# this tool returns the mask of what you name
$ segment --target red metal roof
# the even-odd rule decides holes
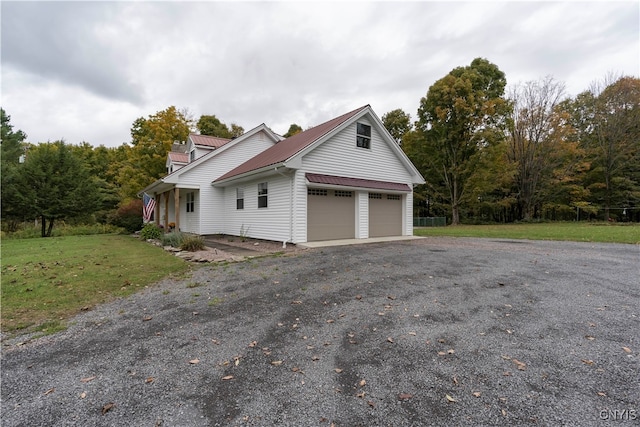
[[[231,141],[231,139],[215,137],[206,135],[190,134],[189,136],[195,145],[206,146],[211,147],[218,148],[222,146]]]
[[[189,163],[189,155],[185,153],[173,152],[169,152],[168,154],[169,158],[172,162],[183,163]]]
[[[408,184],[364,179],[325,175],[309,173],[305,173],[305,178],[311,183],[344,186],[364,188],[409,192],[413,191]]]
[[[226,179],[268,166],[283,162],[290,158],[350,118],[369,106],[367,105],[357,109],[290,137],[281,141],[218,178],[216,181],[220,181]]]

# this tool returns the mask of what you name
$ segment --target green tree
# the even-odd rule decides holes
[[[20,166],[20,158],[24,155],[26,134],[20,130],[14,132],[13,127],[10,122],[10,116],[6,114],[5,110],[0,107],[1,141],[0,166],[1,182],[1,212],[2,218],[10,231],[14,231],[19,221],[24,219],[24,211],[21,207],[9,201],[15,200],[21,190],[18,181],[18,173]]]
[[[240,126],[234,123],[228,126],[222,122],[214,115],[201,115],[201,116],[197,123],[197,128],[201,135],[205,135],[223,138],[234,138],[240,136],[244,133],[244,129]]]
[[[395,109],[383,115],[381,119],[385,127],[396,141],[399,145],[400,144],[404,135],[412,129],[412,126],[410,114],[406,113],[401,109]]]
[[[421,136],[419,143],[414,145],[409,151],[423,162],[423,175],[438,194],[442,195],[450,206],[453,225],[459,224],[461,207],[469,190],[467,183],[473,173],[474,158],[481,150],[503,139],[502,129],[505,125],[505,117],[508,107],[503,97],[506,80],[504,73],[495,65],[482,58],[475,58],[469,66],[456,68],[429,88],[427,96],[422,98],[418,112],[417,135]]]
[[[82,162],[62,140],[52,143],[46,143],[33,146],[28,151],[25,162],[20,167],[17,181],[21,191],[10,200],[3,200],[3,203],[11,203],[23,208],[29,217],[41,219],[42,231],[42,237],[50,236],[54,225],[55,220],[73,218],[93,212],[97,207],[100,201],[99,194],[92,178]]]
[[[283,136],[286,138],[288,138],[303,131],[302,127],[294,123],[295,124],[291,124],[287,132]]]

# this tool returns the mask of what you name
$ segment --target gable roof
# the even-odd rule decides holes
[[[206,135],[195,134],[191,133],[193,134],[189,134],[189,139],[191,139],[195,145],[215,148],[219,148],[232,140],[233,139],[215,137]]]
[[[168,157],[172,162],[177,163],[188,163],[189,161],[189,155],[185,153],[177,152],[168,152]]]
[[[309,129],[281,141],[235,168],[215,180],[220,181],[230,178],[265,167],[283,162],[292,157],[334,129],[365,109],[370,108],[368,104],[364,106]]]

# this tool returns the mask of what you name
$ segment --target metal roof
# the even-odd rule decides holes
[[[384,190],[411,192],[412,190],[410,186],[403,183],[399,183],[382,181],[354,178],[308,173],[307,173],[305,175],[307,180],[311,183],[343,186]]]

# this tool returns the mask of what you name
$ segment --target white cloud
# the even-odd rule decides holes
[[[134,2],[2,3],[2,90],[3,106],[12,117],[12,124],[39,141],[63,137],[68,141],[117,146],[128,140],[132,121],[171,106],[189,109],[193,115],[214,114],[227,123],[235,122],[248,129],[263,122],[282,134],[294,122],[306,128],[365,104],[371,104],[379,115],[400,107],[414,117],[420,100],[432,84],[457,66],[466,66],[476,57],[486,57],[506,73],[509,84],[551,75],[565,83],[573,96],[610,70],[639,76],[639,31],[637,2],[558,3],[554,2],[265,2],[261,3],[199,2]]]

